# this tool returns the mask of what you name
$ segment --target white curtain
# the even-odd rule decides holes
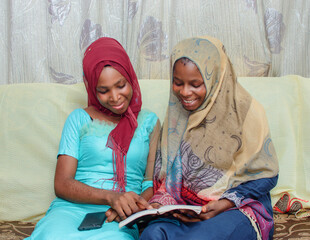
[[[224,44],[238,76],[280,76],[294,74],[310,78],[310,0],[5,0],[0,2],[0,68],[2,75],[0,79],[0,84],[40,82],[52,82],[70,84],[82,81],[82,59],[83,53],[87,46],[99,37],[106,36],[115,38],[123,45],[131,59],[139,79],[169,79],[169,54],[174,45],[179,41],[185,38],[201,35],[210,35],[220,39]]]

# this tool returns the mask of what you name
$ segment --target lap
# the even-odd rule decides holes
[[[43,240],[72,239],[76,240],[81,239],[89,239],[94,240],[103,238],[103,236],[108,239],[138,239],[138,232],[137,228],[130,229],[126,228],[119,229],[117,222],[105,223],[103,225],[100,229],[97,229],[85,231],[79,231],[78,228],[87,211],[83,211],[83,209],[77,208],[55,207],[57,208],[50,209],[44,218],[41,219],[37,224],[33,233],[27,240],[38,239]]]
[[[231,211],[224,212],[210,219],[201,222],[191,223],[185,223],[177,221],[177,223],[171,222],[156,221],[148,226],[142,233],[140,239],[143,240],[171,240],[169,239],[188,240],[193,239],[197,240],[201,239],[208,240],[214,239],[218,240],[225,239],[233,240],[236,239],[240,240],[244,239],[247,240],[256,239],[257,237],[256,233],[249,220],[245,215],[238,210],[229,210]]]

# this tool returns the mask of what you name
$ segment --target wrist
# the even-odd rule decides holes
[[[222,202],[222,203],[225,207],[227,209],[235,207],[235,203],[230,200],[226,198],[224,198],[220,200],[218,200]]]
[[[107,205],[112,206],[113,200],[114,199],[115,199],[117,193],[113,191],[105,190],[104,189],[103,195],[101,199],[102,199],[103,204]]]

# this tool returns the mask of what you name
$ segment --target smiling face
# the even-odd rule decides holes
[[[103,68],[103,69],[99,77],[98,82],[96,88],[96,92],[97,98],[102,106],[108,109],[112,112],[119,115],[125,113],[130,103],[133,93],[132,87],[123,75],[121,74],[111,66],[107,66]]]
[[[173,83],[172,87],[175,95],[179,100],[184,108],[189,111],[193,111],[199,108],[204,101],[207,92],[206,89],[203,78],[199,70],[195,64],[188,59],[180,59],[175,62],[174,66],[173,75]]]

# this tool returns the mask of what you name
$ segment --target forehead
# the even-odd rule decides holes
[[[219,69],[220,61],[221,63],[220,51],[217,46],[207,39],[201,38],[192,38],[181,41],[179,44],[177,44],[172,52],[171,57],[172,68],[176,62],[180,59],[184,58],[184,57],[189,59],[194,62],[201,73],[205,81],[210,79],[214,73],[215,75],[216,73],[215,69]]]
[[[112,86],[121,82],[127,81],[125,77],[118,71],[112,67],[110,66],[105,66],[102,70],[99,77],[97,85],[98,87],[98,85],[103,86],[101,85],[108,86]]]
[[[180,75],[189,74],[193,74],[197,75],[197,74],[201,75],[201,73],[199,69],[198,68],[195,63],[194,63],[188,59],[179,59],[175,64],[173,70],[173,74],[182,74]]]

